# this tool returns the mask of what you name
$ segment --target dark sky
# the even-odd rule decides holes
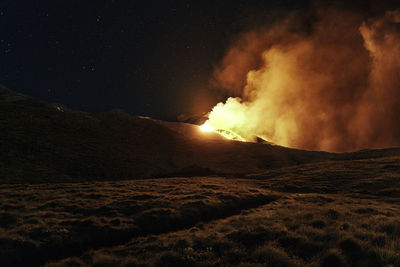
[[[308,1],[291,0],[279,1],[123,1],[102,0],[90,1],[67,0],[1,0],[0,5],[0,82],[11,89],[50,101],[60,103],[74,109],[96,112],[119,108],[131,113],[163,119],[174,120],[179,113],[186,112],[196,113],[207,110],[220,99],[218,95],[208,83],[215,65],[222,59],[232,40],[237,34],[255,25],[273,20],[277,15],[277,11],[302,10],[308,6]]]

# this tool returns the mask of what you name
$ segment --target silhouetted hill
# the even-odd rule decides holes
[[[186,176],[215,174],[232,175],[241,175],[251,173],[259,173],[269,169],[304,163],[333,159],[347,159],[375,157],[399,154],[399,149],[370,151],[342,154],[336,154],[298,150],[262,144],[237,142],[222,139],[218,136],[199,133],[197,126],[183,123],[167,123],[131,115],[119,110],[96,114],[74,111],[62,106],[49,103],[13,92],[0,86],[0,142],[1,147],[0,182],[4,183],[23,182],[46,182],[144,178],[149,177]]]
[[[127,177],[143,177],[165,172],[171,169],[169,160],[173,144],[177,142],[176,134],[168,129],[150,121],[131,116],[120,111],[114,111],[95,115],[70,110],[64,107],[10,92],[2,88],[0,98],[1,150],[2,156],[0,172],[3,181],[13,182],[18,180],[31,181],[75,180],[79,178],[96,179]]]

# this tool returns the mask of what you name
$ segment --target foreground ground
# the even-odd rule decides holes
[[[378,159],[352,160],[306,164],[260,173],[251,174],[241,178],[203,177],[156,179],[108,182],[63,183],[29,185],[25,184],[0,185],[0,262],[6,266],[21,265],[77,266],[81,265],[106,266],[228,266],[234,265],[249,266],[400,266],[400,157],[385,157]]]

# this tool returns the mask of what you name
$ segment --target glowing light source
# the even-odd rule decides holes
[[[214,127],[212,127],[212,126],[207,123],[209,122],[205,122],[203,125],[199,126],[201,131],[206,132],[210,132],[214,131]]]
[[[200,130],[203,132],[213,132],[220,135],[225,138],[230,140],[241,141],[246,141],[246,139],[245,139],[238,134],[231,131],[222,129],[218,129],[209,124],[209,123],[208,119],[203,125],[199,126]]]

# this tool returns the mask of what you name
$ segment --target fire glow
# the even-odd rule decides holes
[[[305,149],[333,151],[346,151],[367,148],[377,148],[400,145],[400,124],[398,120],[400,113],[400,29],[396,26],[400,21],[400,11],[388,11],[382,18],[375,18],[364,22],[355,14],[336,11],[324,11],[314,24],[311,33],[290,33],[290,27],[294,22],[289,19],[271,28],[248,33],[237,43],[229,51],[215,75],[218,86],[239,97],[231,97],[215,106],[208,115],[208,120],[200,127],[204,131],[214,131],[230,139],[244,141],[254,141],[259,137],[279,145]]]
[[[199,129],[203,132],[207,133],[212,132],[218,134],[227,139],[237,141],[243,141],[241,142],[248,141],[236,133],[233,132],[228,130],[221,129],[217,129],[210,125],[208,121],[206,121],[203,125],[199,126]]]
[[[210,126],[208,122],[205,122],[204,124],[200,126],[200,130],[204,132],[212,132],[214,131],[214,127],[211,126],[211,124]]]

